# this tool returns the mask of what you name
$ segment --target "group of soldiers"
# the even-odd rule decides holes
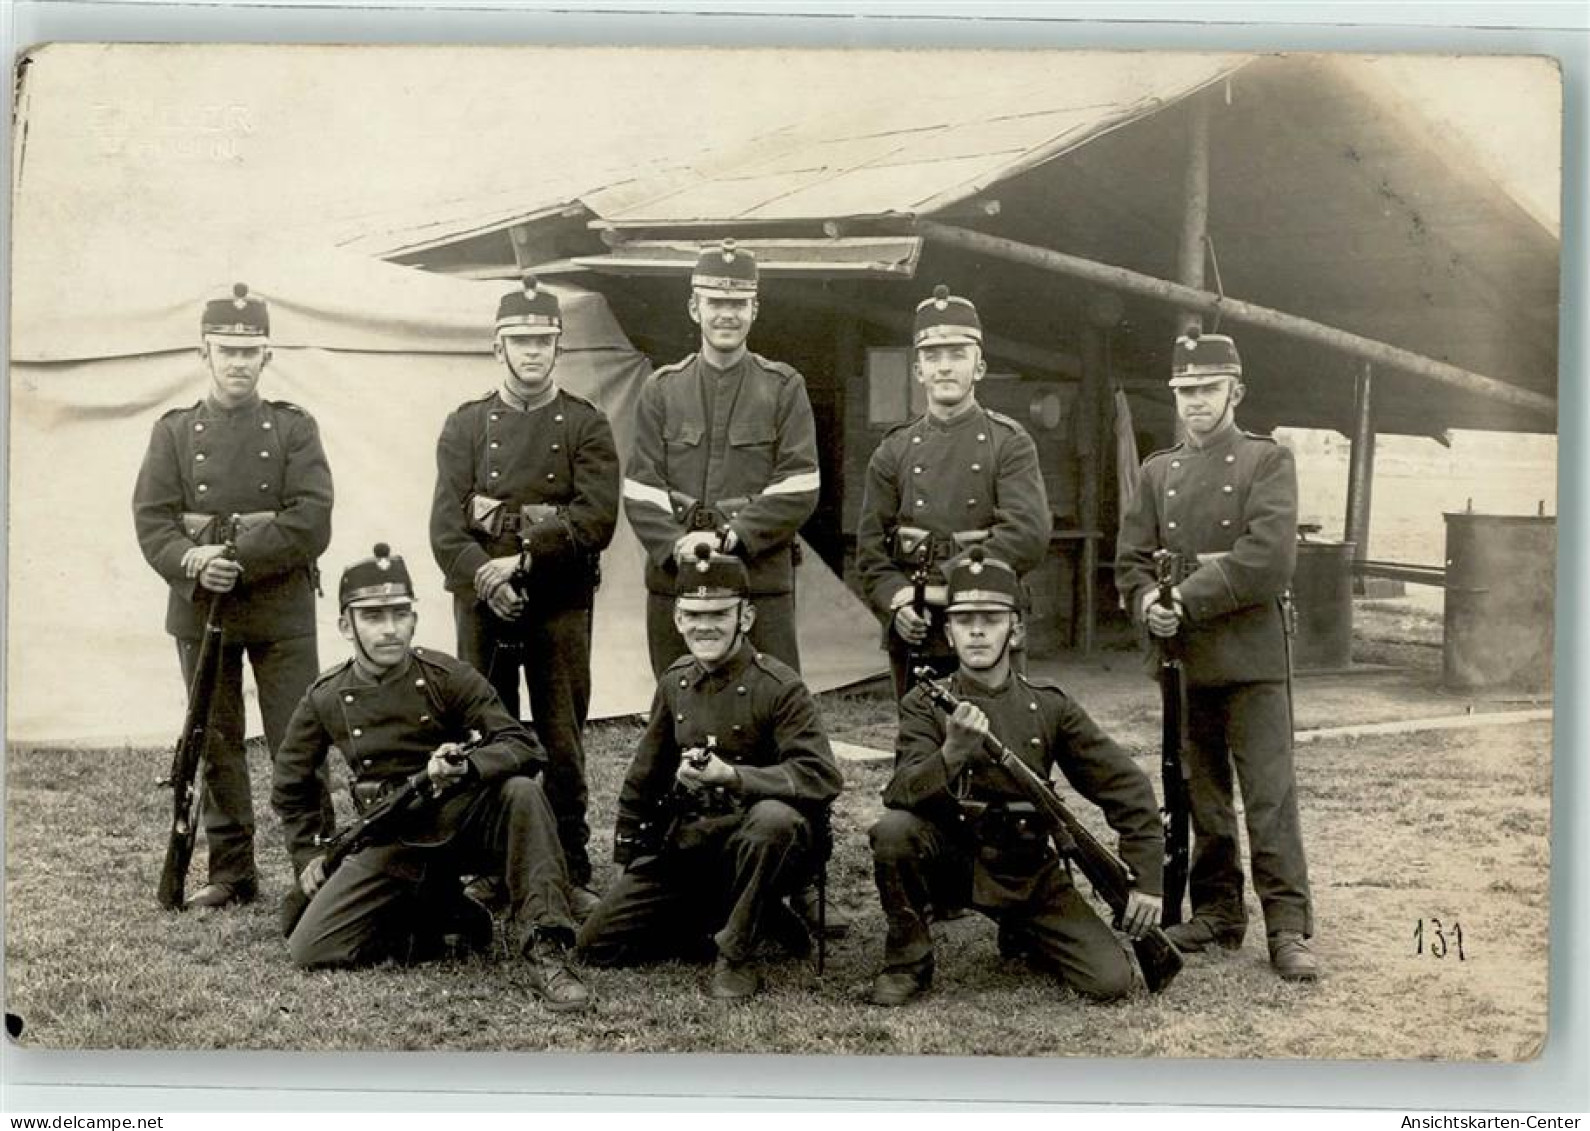
[[[530,278],[498,303],[493,351],[503,368],[501,386],[451,412],[441,429],[430,550],[453,596],[458,658],[414,646],[415,593],[407,562],[384,543],[341,573],[338,626],[351,655],[319,674],[313,608],[333,505],[332,478],[313,417],[258,392],[270,356],[268,306],[241,284],[203,309],[200,353],[211,383],[204,399],[157,421],[133,496],[143,555],[170,586],[167,626],[190,678],[206,613],[216,601],[223,626],[220,678],[210,709],[203,806],[210,874],[188,904],[214,910],[257,898],[253,810],[243,750],[242,661],[252,664],[272,765],[271,802],[283,825],[302,912],[284,921],[290,958],[303,968],[414,960],[493,939],[497,912],[547,1009],[584,1010],[593,998],[583,968],[691,956],[713,959],[709,996],[733,1002],[757,994],[767,948],[803,953],[826,923],[813,889],[837,835],[830,809],[844,785],[818,710],[799,673],[795,597],[798,533],[820,498],[816,430],[801,374],[748,350],[760,284],[754,255],[726,240],[701,252],[687,305],[701,348],[646,380],[623,470],[607,417],[556,380],[562,321],[557,296]],[[870,1001],[898,1006],[925,994],[933,979],[932,922],[975,909],[998,921],[1000,952],[1023,957],[1089,998],[1118,999],[1142,983],[1128,947],[1073,886],[1069,868],[989,753],[1000,742],[1046,777],[1057,768],[1114,828],[1134,885],[1116,928],[1135,938],[1160,924],[1163,832],[1148,778],[1064,690],[1025,674],[1023,576],[1044,558],[1052,525],[1034,442],[1020,424],[976,402],[985,367],[977,308],[941,286],[916,309],[913,350],[927,411],[885,436],[869,463],[856,549],[862,586],[882,621],[900,712],[895,770],[869,838],[888,935]],[[1254,880],[1275,970],[1291,981],[1318,977],[1292,763],[1283,595],[1293,570],[1297,485],[1288,450],[1234,425],[1244,386],[1229,337],[1179,338],[1171,378],[1184,440],[1144,462],[1134,503],[1122,522],[1117,575],[1124,604],[1152,640],[1175,640],[1190,676],[1191,919],[1169,930],[1179,950],[1240,946],[1246,925],[1232,770],[1242,791]],[[583,737],[590,694],[592,602],[620,506],[646,551],[647,644],[658,689],[617,802],[611,884],[593,889]],[[322,846],[334,831],[328,753],[339,750],[361,813],[419,773],[435,800],[408,813],[398,833],[329,867]],[[1197,564],[1165,600],[1156,583],[1154,553],[1168,548]],[[960,700],[948,716],[915,680],[931,672]],[[520,722],[522,672],[532,721]]]

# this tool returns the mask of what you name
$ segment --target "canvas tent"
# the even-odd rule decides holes
[[[457,281],[338,252],[172,251],[162,258],[96,248],[103,273],[67,268],[18,247],[11,373],[7,735],[12,742],[169,742],[181,725],[182,693],[174,649],[162,630],[165,586],[140,556],[132,526],[130,493],[154,420],[169,408],[194,403],[207,387],[195,350],[201,302],[241,278],[272,304],[274,354],[261,384],[265,396],[301,403],[317,416],[337,491],[331,547],[321,563],[328,595],[318,605],[322,665],[342,660],[347,648],[336,633],[335,584],[342,565],[384,539],[407,556],[421,595],[418,643],[453,652],[452,605],[429,551],[426,534],[439,426],[450,408],[493,387],[500,371],[490,353],[489,322],[503,284]],[[653,692],[644,650],[640,547],[622,518],[605,566],[595,619],[593,717],[644,712]],[[630,344],[599,294],[562,287],[566,330],[557,374],[565,387],[598,403],[610,414],[621,453],[627,451],[634,401],[651,365]],[[874,620],[814,553],[807,555],[798,584],[804,669],[813,687],[829,690],[883,670]]]

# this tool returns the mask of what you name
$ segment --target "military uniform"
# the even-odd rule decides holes
[[[779,899],[800,887],[811,875],[818,836],[826,830],[827,810],[843,783],[811,694],[791,667],[741,641],[720,667],[710,671],[687,654],[673,664],[658,683],[648,725],[619,796],[613,860],[626,869],[581,929],[578,946],[589,962],[613,964],[691,953],[710,934],[722,959],[749,962],[773,915],[785,915]],[[686,797],[674,779],[685,750],[708,747],[738,772],[737,788],[715,789],[700,797]]]
[[[672,623],[676,542],[711,514],[731,526],[739,542],[732,550],[745,561],[758,614],[750,635],[755,646],[799,670],[794,591],[798,531],[816,508],[820,486],[814,421],[803,378],[793,367],[747,352],[726,370],[717,370],[697,353],[652,374],[641,391],[634,438],[623,487],[625,514],[647,552],[645,582],[648,593],[647,633],[653,671],[658,675],[687,650]],[[749,261],[749,294],[755,294],[754,260]],[[746,252],[738,252],[736,266],[750,259]]]
[[[1141,622],[1145,595],[1156,587],[1155,550],[1177,551],[1192,568],[1178,588],[1185,609],[1177,640],[1186,671],[1190,748],[1185,755],[1194,843],[1189,880],[1193,913],[1227,946],[1241,939],[1247,918],[1233,791],[1233,765],[1242,791],[1254,884],[1272,941],[1281,932],[1312,935],[1311,905],[1298,811],[1292,747],[1287,629],[1282,603],[1295,566],[1298,484],[1292,453],[1268,437],[1249,434],[1228,423],[1198,443],[1184,441],[1143,461],[1134,502],[1122,518],[1117,557],[1117,584],[1128,609]],[[1211,335],[1202,338],[1204,353],[1228,349],[1230,340]]]
[[[1017,421],[978,406],[946,423],[926,414],[887,433],[869,461],[857,537],[857,566],[867,596],[879,613],[889,615],[912,595],[914,564],[902,553],[897,533],[901,527],[914,527],[931,533],[934,568],[928,585],[943,592],[943,564],[974,543],[1023,574],[1040,564],[1047,550],[1051,520],[1034,442]],[[928,606],[931,623],[928,639],[916,652],[919,662],[935,663],[942,670],[953,665],[953,653],[943,635],[942,596]],[[907,690],[910,647],[886,622],[885,629],[898,698]]]
[[[442,654],[415,648],[408,662],[374,679],[349,660],[317,679],[295,713],[275,766],[272,802],[283,823],[289,854],[298,873],[320,852],[314,838],[323,787],[318,771],[332,745],[342,753],[351,772],[354,796],[374,798],[424,768],[433,750],[447,742],[466,742],[473,730],[486,741],[470,753],[468,783],[435,806],[417,809],[396,842],[372,846],[350,856],[317,891],[288,939],[293,962],[304,967],[351,965],[404,956],[430,926],[435,905],[422,896],[463,873],[504,874],[509,894],[511,929],[522,949],[532,946],[536,932],[560,932],[572,939],[573,925],[566,875],[554,818],[536,775],[546,759],[533,735],[503,709],[493,688],[469,666]]]
[[[455,409],[444,425],[437,447],[437,479],[430,524],[431,549],[453,596],[459,656],[485,674],[511,714],[520,714],[519,672],[523,668],[535,730],[550,757],[545,780],[574,882],[584,885],[590,877],[583,735],[591,691],[590,662],[593,600],[601,551],[610,543],[616,525],[620,471],[611,429],[605,415],[589,401],[561,389],[548,404],[528,410],[503,389]],[[476,571],[490,559],[520,553],[522,540],[531,557],[524,612],[511,623],[495,615],[473,590]]]
[[[884,791],[885,816],[870,830],[877,885],[888,924],[884,969],[919,970],[931,964],[930,906],[973,906],[1029,942],[1037,957],[1075,991],[1100,1000],[1126,995],[1135,985],[1131,956],[1073,884],[1069,869],[1059,861],[1045,830],[1017,787],[991,761],[974,759],[952,780],[944,761],[945,720],[921,687],[902,699],[895,773]],[[988,687],[963,670],[950,679],[953,692],[985,711],[991,732],[1045,778],[1056,764],[1080,795],[1101,807],[1110,826],[1120,835],[1120,854],[1147,895],[1161,891],[1163,839],[1152,787],[1130,757],[1057,685],[1013,674],[1000,687]]]
[[[1035,446],[1024,428],[1008,417],[979,406],[969,386],[966,407],[947,420],[930,411],[886,434],[869,461],[857,534],[857,567],[865,594],[882,617],[897,701],[911,685],[911,666],[925,663],[946,675],[955,668],[955,657],[942,631],[946,564],[970,546],[981,545],[986,553],[1024,574],[1040,563],[1047,549],[1051,518]],[[982,326],[974,304],[939,285],[933,297],[917,304],[913,337],[914,349],[959,345],[982,347]],[[894,630],[894,613],[915,599],[915,574],[927,562],[923,611],[929,620],[927,639],[913,648]]]
[[[234,514],[242,516],[235,549],[242,572],[233,590],[220,597],[224,641],[209,723],[203,806],[210,881],[250,898],[257,883],[252,841],[255,825],[244,745],[243,657],[253,668],[267,742],[273,754],[280,746],[292,709],[318,671],[315,628],[316,561],[329,544],[333,490],[331,474],[314,419],[298,405],[252,397],[239,406],[225,407],[212,397],[165,414],[155,423],[132,496],[135,528],[144,559],[169,585],[165,628],[176,640],[184,682],[190,686],[211,594],[185,573],[184,556],[196,546],[218,543],[221,521]],[[268,325],[263,303],[240,290],[240,327],[262,345]],[[207,306],[202,331],[214,328],[214,309],[230,305],[224,301]],[[330,807],[320,815],[329,833]]]

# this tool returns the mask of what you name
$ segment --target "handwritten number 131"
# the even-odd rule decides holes
[[[1455,951],[1459,961],[1466,961],[1463,944],[1463,936],[1461,924],[1455,921],[1450,925],[1450,944],[1448,931],[1444,929],[1441,920],[1437,918],[1430,918],[1428,930],[1429,950],[1431,957],[1438,959],[1446,957],[1450,951]],[[1426,920],[1422,919],[1417,920],[1414,935],[1416,946],[1416,956],[1425,954],[1427,933]]]

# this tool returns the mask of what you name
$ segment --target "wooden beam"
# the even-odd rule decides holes
[[[1088,281],[1177,306],[1208,313],[1306,340],[1474,395],[1503,403],[1555,420],[1558,409],[1555,399],[1384,343],[1370,339],[1296,315],[1221,296],[1142,273],[971,230],[924,220],[917,225],[923,235],[940,245],[989,256]]]
[[[1207,99],[1195,96],[1189,105],[1187,158],[1184,173],[1184,202],[1183,223],[1178,258],[1178,280],[1182,285],[1200,290],[1204,289],[1205,243],[1208,231],[1209,191],[1209,116]],[[1196,311],[1184,309],[1178,319],[1178,335],[1202,327],[1202,319]]]
[[[1353,433],[1351,437],[1349,475],[1347,492],[1344,537],[1355,545],[1352,556],[1355,564],[1367,561],[1376,438],[1373,416],[1373,368],[1371,363],[1363,362],[1356,381]],[[1361,579],[1356,579],[1354,589],[1361,595],[1364,590]]]

